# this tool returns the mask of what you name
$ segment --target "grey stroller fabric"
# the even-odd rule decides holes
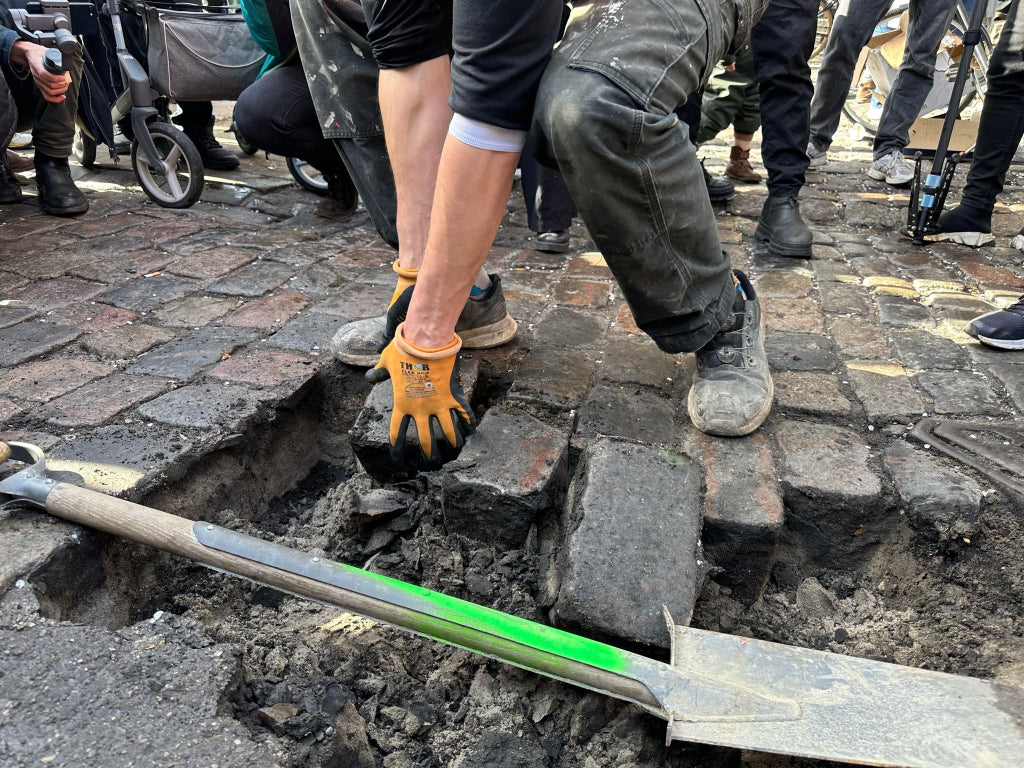
[[[266,55],[252,38],[242,16],[238,14],[193,13],[150,8],[149,13],[149,36],[148,59],[150,75],[158,91],[176,100],[204,101],[237,99],[242,90],[256,80]]]

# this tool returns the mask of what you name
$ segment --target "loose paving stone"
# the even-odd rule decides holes
[[[136,357],[157,345],[168,341],[174,338],[174,333],[161,328],[142,324],[135,324],[107,330],[100,333],[91,333],[82,338],[82,345],[85,350],[104,358],[122,360]]]
[[[592,389],[578,411],[576,428],[573,435],[573,446],[581,448],[596,436],[612,436],[638,440],[649,444],[669,446],[675,442],[676,431],[674,422],[676,405],[672,400],[634,385],[611,386],[599,384]]]
[[[1005,407],[992,388],[991,383],[969,373],[925,371],[916,377],[925,393],[932,398],[933,404],[928,410],[940,414],[991,414],[996,415],[1005,413]]]
[[[907,330],[893,333],[893,339],[899,358],[908,368],[919,369],[931,369],[962,370],[969,367],[969,357],[961,346],[945,338],[928,331],[918,330]]]
[[[169,429],[154,425],[136,423],[131,425],[114,425],[101,427],[81,435],[69,434],[60,442],[48,450],[47,465],[49,472],[71,472],[81,476],[85,485],[95,490],[136,500],[156,482],[170,482],[181,476],[185,468],[183,459],[192,449],[192,444],[181,435],[179,429]]]
[[[198,284],[189,280],[161,274],[150,277],[142,277],[131,280],[116,288],[107,291],[96,297],[97,301],[130,310],[137,313],[149,312],[173,300],[178,299],[198,288]]]
[[[328,344],[342,324],[336,316],[316,313],[311,311],[303,313],[287,324],[266,340],[266,345],[287,349],[296,350],[316,355],[321,353],[328,354]]]
[[[316,303],[310,308],[310,312],[323,313],[333,316],[338,327],[349,321],[379,316],[386,311],[394,289],[394,280],[389,277],[387,284],[348,284],[342,295],[337,295]]]
[[[827,314],[870,317],[874,317],[874,306],[867,289],[862,286],[844,282],[827,282],[819,285],[819,291],[821,307]]]
[[[795,554],[814,562],[829,561],[829,568],[841,568],[844,563],[850,565],[867,555],[866,550],[881,542],[895,522],[883,500],[881,480],[869,465],[869,447],[856,433],[848,429],[803,421],[785,420],[775,430],[782,463],[781,483],[787,510],[783,539]]]
[[[223,359],[239,347],[255,339],[258,333],[250,329],[215,327],[210,326],[200,329],[185,337],[169,342],[146,353],[126,372],[161,376],[169,379],[186,380],[191,378],[204,368]]]
[[[770,331],[766,336],[765,347],[770,367],[774,370],[831,370],[836,367],[837,361],[832,351],[832,344],[827,336],[817,334],[799,333],[775,333]]]
[[[4,373],[4,393],[8,396],[23,402],[44,403],[80,387],[93,380],[111,373],[114,369],[112,364],[78,359],[54,359],[45,361],[31,362]]]
[[[646,336],[638,338],[617,334],[608,337],[603,346],[603,353],[597,371],[599,379],[605,381],[640,384],[652,387],[672,389],[675,383],[686,387],[693,363],[693,356],[673,355],[663,352]]]
[[[72,341],[80,335],[81,331],[73,327],[32,321],[26,321],[5,329],[0,336],[0,367],[12,367],[35,357],[39,357]]]
[[[769,577],[784,517],[782,498],[768,442],[761,434],[730,441],[705,436],[702,463],[705,477],[704,528],[702,539],[709,561],[723,570],[713,578],[731,589],[733,596],[749,606],[760,597]]]
[[[293,273],[292,269],[286,265],[273,261],[261,260],[242,267],[228,274],[210,285],[207,289],[210,293],[254,297],[260,296],[275,288],[290,277]]]
[[[92,298],[105,289],[105,285],[70,277],[59,277],[54,279],[34,282],[25,287],[11,292],[7,298],[18,300],[23,305],[38,310],[49,310]]]
[[[225,325],[266,329],[270,329],[284,324],[310,304],[310,298],[306,295],[294,290],[283,290],[267,297],[248,302],[225,319]]]
[[[204,429],[219,428],[225,432],[238,432],[258,413],[261,403],[248,389],[240,386],[217,384],[198,384],[184,387],[167,393],[142,405],[138,411],[143,418],[178,427]]]
[[[537,342],[560,347],[574,348],[600,346],[604,340],[608,326],[606,318],[601,318],[563,307],[554,307],[543,314],[537,321],[532,333]]]
[[[0,329],[8,327],[37,316],[37,311],[30,307],[13,302],[9,305],[0,305]]]
[[[897,296],[885,295],[877,295],[880,322],[884,325],[903,328],[914,327],[921,327],[934,325],[934,320],[928,308],[912,300]]]
[[[271,750],[258,744],[242,722],[221,714],[223,702],[232,697],[241,675],[240,653],[234,646],[214,644],[198,622],[167,615],[155,621],[148,620],[114,633],[99,626],[44,621],[20,606],[30,601],[19,591],[10,593],[0,606],[0,642],[5,650],[0,666],[6,689],[18,692],[18,704],[5,710],[5,751],[13,765],[217,765],[223,768],[269,768],[280,763]]]
[[[273,349],[261,349],[232,357],[219,364],[210,371],[209,375],[217,379],[259,388],[274,388],[287,384],[297,391],[316,375],[316,367],[307,359]]]
[[[894,363],[882,361],[849,361],[844,376],[853,387],[856,396],[863,406],[870,424],[877,425],[893,422],[907,423],[919,417],[927,408],[913,385],[906,369]]]
[[[703,559],[699,540],[701,521],[699,468],[682,456],[621,440],[601,439],[592,444],[582,456],[571,486],[563,520],[564,541],[553,566],[559,583],[557,599],[550,612],[555,625],[580,630],[588,636],[598,635],[655,647],[667,647],[669,639],[661,609],[666,605],[676,623],[688,624],[703,578]]]
[[[795,298],[804,298],[810,295],[812,288],[812,279],[807,270],[781,271],[768,272],[757,276],[753,281],[757,295],[760,299]]]
[[[965,322],[982,314],[992,311],[995,308],[980,298],[958,294],[933,294],[927,301],[928,305],[942,316]]]
[[[173,261],[165,267],[165,271],[185,277],[203,280],[208,280],[220,277],[259,258],[263,252],[255,249],[234,247],[218,247],[196,253]]]
[[[394,464],[390,451],[390,423],[393,400],[392,382],[385,381],[375,385],[371,390],[350,432],[352,449],[360,463],[370,476],[381,482],[405,479],[416,474],[415,470]],[[468,400],[472,402],[479,373],[479,361],[472,358],[460,358],[460,382]],[[416,445],[417,434],[415,425],[411,424],[407,433],[407,445]]]
[[[64,563],[73,564],[79,567],[86,566],[90,558],[95,563],[101,558],[94,537],[86,530],[51,516],[35,512],[13,510],[0,520],[0,538],[4,543],[5,558],[0,558],[0,596],[15,586],[19,579],[25,582],[31,581],[36,574],[55,564],[65,568]],[[89,567],[84,567],[81,572],[87,572]]]
[[[578,407],[588,394],[597,365],[595,352],[580,352],[545,345],[533,347],[524,359],[509,394],[509,399],[535,404],[557,411],[565,411]]]
[[[196,328],[205,326],[222,317],[238,306],[238,299],[197,295],[187,297],[167,304],[151,314],[152,320],[160,324],[175,327],[187,327]]]
[[[901,500],[909,513],[917,518],[934,524],[942,529],[959,520],[965,519],[972,520],[979,510],[983,492],[976,482],[961,471],[955,471],[944,466],[921,449],[916,449],[906,442],[898,441],[886,450],[883,459],[885,468],[892,478]]]
[[[1020,360],[1021,364],[1016,365],[1009,361],[1005,363],[996,363],[991,366],[992,371],[1003,384],[1019,411],[1024,412],[1024,361],[1018,351],[1016,360]]]
[[[548,425],[514,408],[492,408],[483,418],[476,432],[469,437],[459,458],[444,469],[442,484],[442,505],[447,529],[477,540],[501,543],[511,548],[521,547],[539,513],[562,505],[568,481],[568,436],[565,430]]]
[[[776,332],[803,333],[824,333],[824,320],[819,306],[813,301],[806,299],[792,299],[779,298],[763,300],[762,305],[766,327]]]
[[[852,403],[841,393],[839,379],[834,374],[799,372],[773,372],[775,398],[775,408],[790,411],[794,411],[823,416],[846,416],[852,411]]]
[[[51,424],[63,427],[99,426],[120,413],[140,403],[155,397],[166,391],[171,384],[166,380],[147,376],[135,376],[124,374],[116,374],[92,382],[70,393],[53,400],[38,412],[39,416]]]
[[[865,359],[888,359],[891,355],[888,343],[879,326],[874,322],[863,317],[837,317],[830,322],[829,326],[835,346],[843,358]]]

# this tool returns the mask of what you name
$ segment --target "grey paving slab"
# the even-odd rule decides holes
[[[239,347],[259,337],[258,331],[244,328],[208,326],[186,336],[164,344],[146,353],[128,369],[129,373],[149,374],[177,380],[188,380],[205,368],[219,361]]]

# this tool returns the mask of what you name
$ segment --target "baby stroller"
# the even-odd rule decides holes
[[[250,36],[238,7],[132,0],[95,0],[99,8],[100,34],[83,37],[86,65],[79,100],[80,131],[73,150],[77,160],[87,168],[95,163],[98,144],[107,144],[112,159],[118,159],[114,125],[131,141],[130,157],[132,168],[144,192],[158,205],[169,208],[187,208],[199,199],[205,182],[201,157],[193,142],[169,120],[172,101],[234,99],[256,77],[266,57]]]

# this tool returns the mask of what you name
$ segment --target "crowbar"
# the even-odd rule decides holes
[[[0,500],[30,503],[58,517],[185,557],[212,568],[369,618],[569,683],[631,702],[668,722],[667,741],[680,740],[875,766],[907,768],[1018,768],[1024,764],[1024,689],[980,680],[678,626],[665,614],[671,637],[671,658],[668,664],[632,652],[390,578],[267,542],[204,521],[195,522],[47,477],[43,451],[27,443],[0,443],[0,454],[29,465],[0,482]]]

